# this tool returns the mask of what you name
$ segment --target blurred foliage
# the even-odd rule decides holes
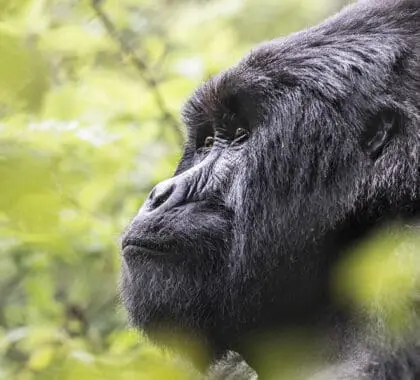
[[[0,0],[0,372],[0,379],[32,380],[39,379],[194,379],[190,367],[152,346],[136,333],[127,329],[124,312],[118,307],[117,289],[119,266],[118,242],[120,234],[154,184],[172,173],[179,157],[182,134],[179,111],[183,103],[199,82],[234,63],[255,43],[291,32],[312,24],[339,7],[339,2],[332,0],[205,0],[113,0],[93,2],[86,0]],[[394,273],[395,261],[392,256],[380,263],[385,281],[398,281],[405,290],[411,289],[410,278]],[[368,281],[379,255],[374,252],[371,260],[347,264],[346,268],[360,267],[356,281]],[[362,305],[378,294],[379,280],[351,297]],[[348,295],[345,281],[338,288]],[[352,272],[342,269],[342,278]]]
[[[379,230],[360,244],[341,260],[335,271],[332,284],[338,302],[371,317],[376,321],[380,320],[385,333],[394,335],[401,338],[410,333],[413,328],[418,328],[417,315],[419,309],[420,269],[420,239],[417,227],[413,228],[396,224]]]

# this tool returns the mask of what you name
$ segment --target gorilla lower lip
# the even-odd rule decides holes
[[[153,257],[154,256],[163,256],[167,255],[164,252],[155,250],[141,246],[133,245],[129,245],[125,246],[122,252],[124,256],[128,257],[139,256]]]

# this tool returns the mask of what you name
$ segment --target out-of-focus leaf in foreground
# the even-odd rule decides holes
[[[393,226],[379,231],[365,240],[351,252],[347,252],[346,256],[339,264],[334,275],[333,288],[337,298],[341,303],[362,312],[380,319],[388,330],[394,334],[400,334],[407,333],[411,326],[411,316],[414,310],[418,305],[418,296],[420,288],[420,239],[416,227]]]

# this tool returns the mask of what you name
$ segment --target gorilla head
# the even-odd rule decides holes
[[[321,320],[327,321],[339,312],[330,295],[329,283],[331,270],[341,253],[374,228],[390,220],[413,218],[419,209],[420,119],[420,5],[416,1],[378,0],[360,2],[314,28],[258,46],[235,66],[204,83],[186,104],[183,115],[188,134],[184,152],[174,177],[156,186],[124,235],[122,282],[123,300],[133,323],[153,336],[155,329],[166,328],[190,331],[204,337],[218,353],[228,349],[241,350],[242,338],[288,325],[305,325]]]

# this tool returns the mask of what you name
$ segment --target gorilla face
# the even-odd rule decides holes
[[[175,328],[200,334],[219,349],[236,348],[244,335],[293,323],[309,323],[333,307],[329,294],[329,272],[341,253],[377,225],[393,218],[415,215],[418,210],[420,146],[417,128],[420,83],[418,77],[419,8],[414,1],[359,3],[313,29],[258,46],[236,66],[220,74],[201,86],[185,106],[184,119],[188,134],[185,150],[174,177],[159,184],[155,187],[123,237],[122,297],[133,324],[150,333],[159,328]]]

